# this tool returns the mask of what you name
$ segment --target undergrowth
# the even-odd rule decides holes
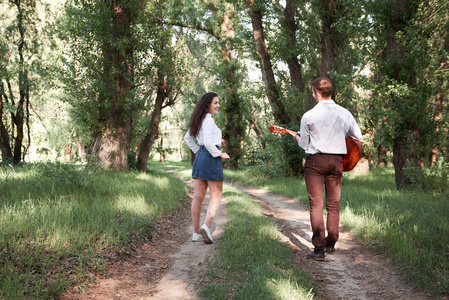
[[[55,298],[72,286],[82,284],[94,273],[102,272],[109,257],[123,254],[126,249],[144,243],[151,235],[152,227],[160,218],[176,209],[183,202],[187,200],[187,188],[182,182],[163,172],[142,173],[134,172],[114,172],[85,169],[77,164],[49,163],[29,164],[18,167],[3,165],[0,170],[1,193],[0,198],[0,299],[46,299]]]

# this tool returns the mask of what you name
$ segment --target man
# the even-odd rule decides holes
[[[310,205],[310,218],[313,235],[312,242],[315,248],[307,257],[313,259],[321,261],[325,261],[325,253],[334,254],[335,246],[339,236],[339,204],[343,169],[342,157],[347,153],[345,139],[348,135],[358,140],[362,140],[362,133],[354,118],[350,112],[337,104],[331,99],[332,89],[331,79],[321,77],[314,80],[311,85],[313,96],[317,103],[314,107],[303,115],[299,134],[294,137],[300,147],[304,149],[307,155],[304,170],[305,179]],[[325,188],[327,219],[327,237],[326,235],[323,217],[323,187]]]

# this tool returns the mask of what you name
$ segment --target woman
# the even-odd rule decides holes
[[[213,120],[211,116],[217,114],[220,106],[218,95],[214,93],[206,93],[200,100],[193,112],[189,124],[189,129],[184,137],[184,139],[189,147],[196,155],[193,165],[192,172],[192,178],[194,178],[194,194],[191,208],[191,212],[194,230],[192,241],[203,241],[207,244],[211,244],[213,241],[210,229],[212,223],[220,204],[224,179],[221,159],[230,159],[229,155],[220,151],[222,137],[222,133]],[[200,229],[200,220],[201,206],[209,186],[210,199],[204,223]],[[199,146],[194,142],[194,137],[198,140]]]

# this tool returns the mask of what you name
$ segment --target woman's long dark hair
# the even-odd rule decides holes
[[[219,96],[215,93],[211,92],[204,94],[196,106],[191,116],[189,123],[190,135],[194,137],[196,137],[198,134],[201,128],[202,123],[207,113],[208,113],[209,107],[213,99]]]

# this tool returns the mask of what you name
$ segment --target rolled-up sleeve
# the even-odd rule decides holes
[[[349,126],[348,135],[349,136],[360,141],[362,140],[362,134],[361,130],[352,114],[350,114]]]
[[[307,126],[307,123],[304,116],[301,121],[300,134],[300,138],[298,142],[298,144],[302,149],[307,150],[309,146],[310,142],[310,134],[309,130]]]

